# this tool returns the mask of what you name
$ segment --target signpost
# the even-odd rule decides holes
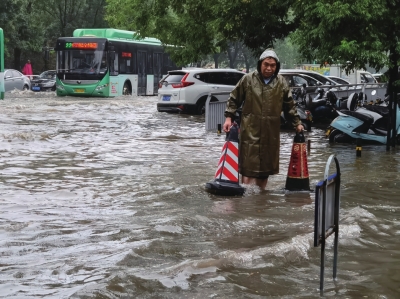
[[[0,27],[0,100],[5,98],[4,97],[5,88],[4,81],[4,36],[3,31]]]
[[[337,270],[338,244],[339,228],[339,217],[340,195],[340,182],[341,178],[339,163],[337,159],[334,155],[331,155],[328,160],[326,165],[324,179],[317,184],[315,191],[315,212],[314,235],[314,247],[321,245],[321,256],[320,279],[320,291],[323,292],[324,281],[325,259],[325,250],[326,240],[330,235],[334,234],[334,250],[333,273],[333,279],[336,280]],[[336,173],[329,175],[329,166],[333,159],[334,159],[336,166]]]

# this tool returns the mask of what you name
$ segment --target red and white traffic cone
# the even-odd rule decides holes
[[[220,195],[243,195],[245,188],[239,185],[239,149],[238,145],[239,139],[239,129],[238,125],[234,122],[230,129],[229,133],[227,134],[226,141],[223,147],[221,152],[221,156],[219,161],[214,180],[206,183],[206,189],[208,192]]]
[[[308,166],[307,157],[307,153],[305,140],[303,132],[299,133],[296,133],[293,143],[291,156],[288,171],[285,189],[292,191],[310,191],[309,180]]]

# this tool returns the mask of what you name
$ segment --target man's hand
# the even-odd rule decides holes
[[[228,132],[230,131],[230,127],[232,126],[232,121],[230,117],[227,117],[223,126],[223,131],[227,133]]]
[[[304,131],[304,128],[302,124],[300,124],[296,126],[296,132],[300,132]]]

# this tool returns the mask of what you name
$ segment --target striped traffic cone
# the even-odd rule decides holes
[[[309,180],[307,157],[306,145],[304,136],[303,132],[297,133],[294,139],[290,161],[288,171],[285,189],[292,191],[310,191]]]
[[[229,133],[227,134],[226,141],[222,149],[220,158],[218,166],[216,171],[214,180],[206,183],[206,191],[219,195],[243,195],[245,188],[239,185],[239,150],[238,146],[239,136],[239,129],[238,125],[234,122],[230,129]]]

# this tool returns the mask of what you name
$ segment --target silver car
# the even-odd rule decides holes
[[[13,69],[5,69],[4,74],[4,80],[5,92],[15,90],[13,89],[24,90],[30,90],[31,83],[29,78],[18,71]]]

